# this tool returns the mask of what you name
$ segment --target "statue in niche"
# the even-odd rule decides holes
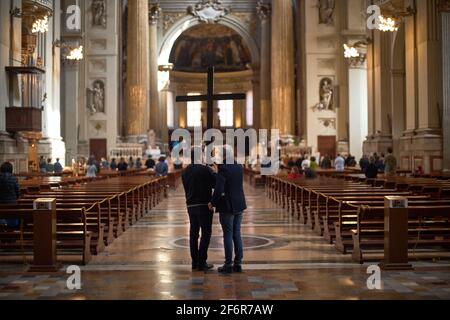
[[[156,135],[154,130],[152,129],[151,129],[147,131],[147,145],[148,149],[152,149],[152,150],[156,149]]]
[[[333,110],[333,102],[334,94],[333,83],[331,79],[329,78],[323,78],[320,83],[320,90],[319,94],[320,96],[320,102],[316,105],[316,109],[320,111],[327,110]]]
[[[93,25],[96,26],[101,26],[106,29],[106,5],[105,0],[93,0],[92,5]]]
[[[318,0],[319,2],[319,23],[322,24],[326,24],[328,25],[333,24],[333,15],[335,7],[335,0]]]
[[[88,105],[90,110],[92,114],[99,113],[104,113],[105,111],[105,101],[104,88],[104,84],[102,81],[98,80],[93,83],[93,89],[89,88],[87,89],[90,94],[90,97]]]

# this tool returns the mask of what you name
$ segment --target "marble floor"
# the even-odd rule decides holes
[[[246,186],[246,194],[249,208],[245,214],[242,230],[245,249],[244,274],[221,275],[215,270],[207,272],[192,272],[188,246],[188,234],[189,226],[182,189],[170,191],[170,197],[149,213],[86,266],[81,267],[81,289],[69,290],[66,283],[70,276],[64,266],[58,274],[27,274],[25,265],[0,264],[0,299],[150,299],[154,300],[167,299],[329,299],[450,299],[450,262],[414,262],[415,271],[399,272],[381,272],[380,287],[371,290],[368,286],[370,264],[362,265],[353,263],[348,255],[342,255],[312,232],[300,224],[266,198],[262,189],[256,189]],[[223,263],[223,253],[222,234],[217,216],[215,216],[209,258],[209,262],[219,266]]]

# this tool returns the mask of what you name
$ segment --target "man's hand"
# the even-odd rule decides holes
[[[210,211],[214,212],[214,208],[212,204],[213,203],[208,203],[208,207]]]

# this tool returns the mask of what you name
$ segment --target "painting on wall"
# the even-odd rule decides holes
[[[171,52],[170,61],[174,66],[174,70],[188,72],[205,72],[208,67],[215,66],[217,72],[223,72],[242,71],[250,68],[251,56],[248,48],[240,35],[233,30],[225,26],[217,24],[196,26],[187,30],[177,39]]]

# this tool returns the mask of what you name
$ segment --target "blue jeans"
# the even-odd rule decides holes
[[[235,255],[234,264],[237,265],[241,265],[243,257],[243,245],[241,237],[241,224],[243,216],[243,213],[233,214],[228,214],[220,213],[220,222],[222,227],[223,233],[224,244],[225,254],[225,264],[229,266],[233,264],[233,246],[234,248]]]

